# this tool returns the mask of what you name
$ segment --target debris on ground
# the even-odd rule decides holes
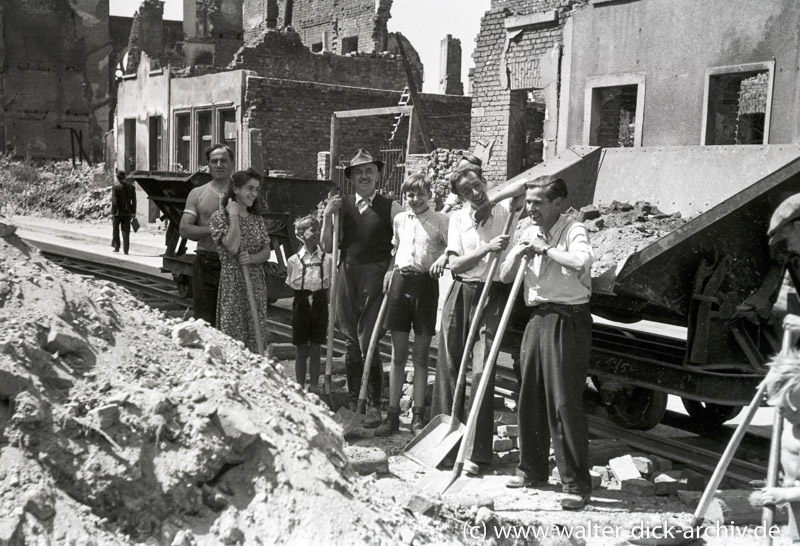
[[[336,543],[340,544],[461,543],[460,522],[452,517],[415,517],[387,495],[369,489],[348,460],[338,426],[316,395],[305,393],[282,373],[280,364],[273,365],[201,321],[167,319],[115,285],[66,273],[48,262],[15,235],[0,239],[0,381],[0,543],[221,544]]]
[[[110,216],[110,192],[114,178],[113,173],[104,172],[102,165],[94,167],[79,162],[74,168],[70,160],[48,160],[16,159],[10,155],[0,154],[0,201],[8,214],[29,214],[38,216],[84,220],[100,220]]]

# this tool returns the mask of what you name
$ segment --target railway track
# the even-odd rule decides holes
[[[730,436],[730,427],[726,427],[709,438],[704,438],[698,434],[684,437],[668,437],[662,432],[631,430],[620,427],[606,419],[597,394],[587,391],[587,409],[589,413],[589,432],[593,437],[618,439],[640,451],[655,454],[711,474]],[[179,296],[171,278],[134,271],[121,266],[95,263],[81,258],[67,256],[68,248],[63,254],[51,249],[42,254],[55,263],[72,272],[110,281],[125,287],[149,305],[169,313],[185,314],[192,306],[192,301]],[[744,443],[748,446],[743,450],[749,460],[734,458],[726,475],[731,480],[746,484],[758,480],[763,480],[767,471],[765,464],[770,442],[758,436],[748,434]],[[291,310],[281,305],[270,305],[271,342],[285,342],[291,339]],[[495,393],[509,400],[517,400],[517,381],[512,368],[507,365],[498,365]],[[379,351],[385,363],[390,361],[391,345],[386,338],[379,343]],[[681,430],[681,420],[691,429],[684,416],[668,414],[668,421]],[[345,339],[338,335],[334,342],[334,351],[340,355],[345,353]],[[438,356],[437,347],[431,347],[431,361],[435,363]]]

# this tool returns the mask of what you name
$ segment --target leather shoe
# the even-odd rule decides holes
[[[382,421],[382,417],[381,413],[379,409],[375,407],[371,407],[367,409],[365,417],[362,424],[363,428],[376,428],[380,425]]]
[[[534,480],[530,479],[520,476],[513,476],[506,482],[505,486],[508,488],[523,488],[541,486],[549,484],[547,480]]]
[[[585,507],[588,503],[590,499],[590,495],[586,494],[584,495],[570,495],[565,498],[561,499],[560,503],[563,510],[580,510]]]
[[[476,463],[466,460],[463,464],[463,469],[465,473],[469,476],[478,476],[480,472],[480,467]]]

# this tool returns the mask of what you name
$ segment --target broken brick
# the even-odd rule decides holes
[[[621,490],[641,497],[652,496],[655,494],[655,485],[651,482],[643,478],[634,478],[621,481]]]
[[[608,461],[608,465],[611,471],[618,481],[621,483],[627,480],[641,478],[641,474],[635,464],[632,457],[629,455],[624,455],[624,456],[611,459]]]

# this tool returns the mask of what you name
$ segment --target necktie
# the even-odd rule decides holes
[[[370,200],[368,199],[363,199],[359,201],[358,206],[359,213],[362,214],[369,208],[370,204]]]

